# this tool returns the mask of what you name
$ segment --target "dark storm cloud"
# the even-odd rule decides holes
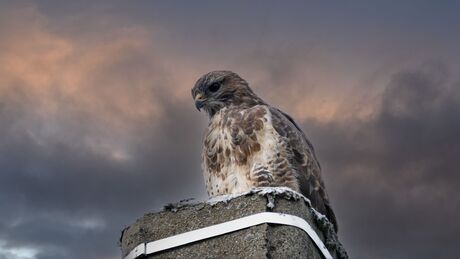
[[[340,123],[331,123],[323,124],[312,121],[305,124],[314,137],[333,199],[333,204],[337,209],[341,225],[341,235],[346,245],[352,248],[349,253],[356,258],[454,258],[458,255],[454,239],[460,229],[458,221],[460,199],[457,193],[460,182],[458,156],[460,152],[460,141],[457,136],[460,131],[460,89],[457,75],[449,77],[445,66],[429,63],[411,70],[405,70],[392,76],[391,81],[383,93],[379,111],[368,121],[350,120]]]
[[[122,227],[130,222],[147,210],[159,209],[165,202],[191,196],[200,197],[201,177],[199,170],[199,145],[202,127],[194,121],[196,113],[188,103],[179,104],[168,100],[165,93],[166,100],[160,105],[167,111],[167,118],[159,121],[158,125],[142,124],[135,127],[133,134],[138,135],[141,141],[132,148],[130,161],[120,161],[94,151],[77,141],[88,136],[85,127],[94,123],[91,119],[83,115],[65,112],[59,122],[63,128],[73,128],[74,132],[67,132],[70,140],[40,143],[30,135],[29,129],[44,126],[27,116],[33,107],[25,97],[15,97],[20,100],[21,105],[16,105],[3,97],[1,101],[5,107],[0,114],[0,131],[4,137],[0,143],[0,165],[2,169],[0,184],[1,195],[0,226],[0,239],[8,241],[7,246],[36,248],[43,253],[44,258],[52,258],[52,254],[56,254],[56,258],[102,258],[109,255],[117,256],[116,239]],[[22,127],[21,123],[26,123],[28,127]]]

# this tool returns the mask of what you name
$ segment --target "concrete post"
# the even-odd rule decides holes
[[[230,199],[213,200],[200,203],[180,203],[167,205],[163,211],[156,213],[147,213],[130,226],[123,230],[120,240],[123,257],[139,244],[157,240],[212,225],[267,211],[285,213],[301,217],[307,221],[326,245],[334,258],[347,258],[346,252],[338,241],[331,224],[316,214],[310,207],[308,202],[300,195],[285,188],[261,188]],[[323,259],[322,254],[305,232],[298,228],[291,226],[268,224],[264,224],[256,226],[160,252],[144,258],[300,258]]]

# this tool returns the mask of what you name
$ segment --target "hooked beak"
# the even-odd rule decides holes
[[[201,111],[201,108],[203,108],[205,104],[206,99],[205,99],[201,93],[199,93],[195,96],[194,101],[195,99],[195,105],[198,111]]]

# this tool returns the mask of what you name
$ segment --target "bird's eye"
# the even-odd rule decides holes
[[[211,92],[215,92],[219,90],[220,86],[220,84],[218,83],[214,83],[209,86],[209,91]]]

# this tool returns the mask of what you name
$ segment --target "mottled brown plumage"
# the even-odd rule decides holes
[[[239,193],[246,191],[254,187],[277,186],[285,186],[301,193],[311,200],[313,207],[327,216],[337,229],[335,216],[331,208],[321,175],[321,168],[315,156],[313,147],[300,128],[289,115],[267,104],[253,93],[246,81],[231,71],[213,71],[202,76],[192,89],[192,95],[199,110],[203,108],[208,114],[210,119],[208,128],[205,136],[202,155],[203,159],[203,167],[208,194],[212,196]]]

